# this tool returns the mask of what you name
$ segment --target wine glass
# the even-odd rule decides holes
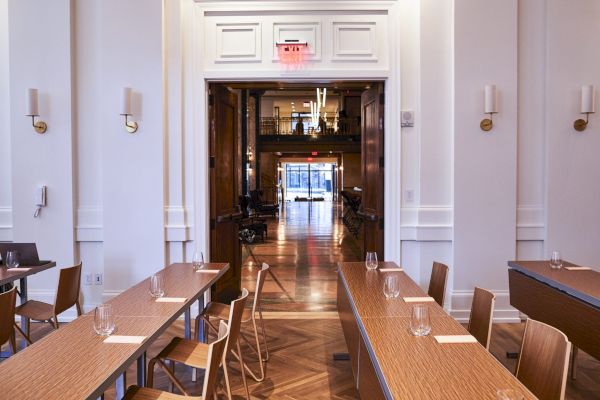
[[[553,269],[560,269],[562,266],[562,261],[560,252],[555,250],[555,251],[552,252],[552,254],[550,262],[550,267]]]
[[[366,257],[365,264],[367,269],[369,270],[373,270],[377,269],[378,265],[377,256],[376,252],[367,252]]]
[[[385,277],[384,284],[384,294],[387,299],[395,298],[399,296],[399,288],[398,277],[395,275],[389,275]]]
[[[155,298],[159,298],[164,296],[164,279],[162,275],[158,274],[155,274],[151,276],[150,281],[150,292],[151,296]]]
[[[203,252],[199,251],[201,252],[195,252],[193,255],[192,263],[194,271],[198,271],[204,269],[204,259]]]
[[[14,268],[19,267],[20,263],[19,260],[19,256],[17,251],[8,251],[7,254],[7,258],[6,262],[7,268]]]
[[[109,336],[114,332],[115,328],[114,316],[112,314],[112,309],[110,304],[101,304],[95,308],[94,317],[94,329],[97,334],[103,336]]]
[[[412,313],[411,317],[410,326],[411,333],[416,336],[428,336],[431,330],[431,325],[428,306],[422,305],[415,305],[412,309]]]

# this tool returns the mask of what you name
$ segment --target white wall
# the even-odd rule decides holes
[[[36,240],[44,257],[56,258],[62,267],[82,258],[85,273],[104,273],[104,286],[83,286],[86,308],[111,296],[169,262],[185,259],[192,248],[207,248],[207,162],[206,79],[296,79],[360,77],[386,79],[386,250],[388,258],[401,262],[411,276],[426,288],[433,259],[451,265],[447,307],[459,318],[467,317],[474,285],[488,287],[497,293],[497,318],[514,321],[518,314],[508,306],[506,260],[547,257],[551,249],[561,249],[567,259],[597,267],[600,211],[596,204],[600,191],[598,149],[600,122],[594,114],[585,133],[575,134],[571,124],[578,117],[579,86],[591,83],[600,88],[600,58],[595,50],[600,7],[596,0],[530,0],[487,0],[360,2],[339,2],[308,1],[283,3],[120,0],[58,1],[49,6],[43,0],[0,0],[0,58],[10,60],[0,65],[0,201],[0,240]],[[317,52],[303,71],[285,71],[279,66],[271,43],[275,27],[300,22]],[[363,51],[341,60],[348,49],[337,48],[332,36],[337,23],[376,33],[376,43],[362,37]],[[36,135],[23,113],[24,89],[39,87],[41,114],[50,127],[46,135]],[[500,108],[490,134],[478,129],[483,115],[483,87],[487,82],[498,85]],[[134,89],[134,117],[140,127],[136,134],[127,134],[118,111],[120,89],[126,85]],[[55,287],[55,272],[32,279],[33,297],[50,301]],[[33,190],[37,184],[49,185],[49,202],[40,219],[33,219]],[[399,129],[398,111],[415,110],[415,127]],[[226,31],[242,23],[241,32]]]

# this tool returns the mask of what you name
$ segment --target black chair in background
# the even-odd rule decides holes
[[[263,202],[261,198],[262,194],[261,190],[251,190],[250,193],[250,208],[254,210],[254,211],[258,216],[265,215],[269,215],[275,217],[279,210],[279,206],[275,204],[270,204]]]

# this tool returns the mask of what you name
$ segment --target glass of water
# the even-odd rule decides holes
[[[195,252],[193,255],[192,263],[194,271],[198,271],[204,269],[204,257],[202,252],[201,251],[199,252]]]
[[[424,305],[415,305],[412,309],[412,313],[411,317],[410,326],[411,333],[416,336],[428,336],[431,330],[431,325],[429,311],[428,307]]]
[[[158,274],[155,274],[151,276],[150,281],[150,292],[151,296],[155,298],[159,298],[164,296],[164,279],[162,275]]]
[[[384,294],[387,299],[395,298],[399,296],[399,287],[398,276],[396,275],[388,275],[385,277],[384,284]]]
[[[553,269],[560,269],[562,266],[562,261],[560,252],[555,250],[555,251],[552,252],[550,263],[550,267]]]
[[[112,314],[111,304],[101,304],[95,308],[94,317],[94,329],[97,334],[103,336],[109,336],[114,332],[115,328],[114,316]]]
[[[7,253],[6,262],[7,268],[14,268],[19,267],[20,263],[19,260],[19,256],[17,251],[8,251]]]
[[[365,265],[368,270],[373,270],[377,269],[378,265],[377,255],[376,252],[367,252],[366,255]]]

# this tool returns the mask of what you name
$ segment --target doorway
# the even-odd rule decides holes
[[[337,276],[335,271],[337,262],[362,260],[366,251],[376,251],[383,260],[383,149],[383,82],[351,82],[261,83],[231,82],[210,85],[209,106],[211,187],[211,261],[230,262],[231,270],[225,282],[214,294],[222,301],[231,300],[242,285],[252,289],[260,264],[265,261],[271,265],[271,274],[263,290],[265,309],[276,311],[322,311],[335,310]],[[246,227],[245,237],[240,235],[240,227]]]

